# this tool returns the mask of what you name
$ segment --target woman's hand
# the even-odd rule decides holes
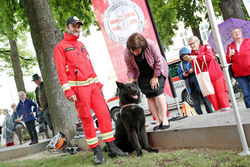
[[[190,74],[194,72],[193,69],[191,69],[187,71],[189,72],[187,73],[191,73]]]
[[[188,57],[188,62],[192,62],[193,60],[197,58],[197,56],[191,55],[189,56]]]
[[[135,81],[134,80],[133,78],[128,78],[127,83],[131,83]]]
[[[229,56],[230,60],[231,58],[235,53],[235,49],[231,49],[231,47],[229,47]]]
[[[190,74],[184,72],[183,75],[185,77],[186,77]]]
[[[158,88],[159,87],[158,78],[159,77],[154,76],[150,81],[151,88],[153,89],[153,90]]]

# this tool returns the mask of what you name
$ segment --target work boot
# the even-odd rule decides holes
[[[105,160],[102,153],[100,146],[99,145],[97,146],[92,149],[94,153],[94,160],[96,164],[101,164],[105,163]]]
[[[117,155],[120,156],[128,156],[130,155],[126,152],[123,152],[122,150],[118,148],[114,142],[114,141],[110,142],[106,142],[108,155],[111,157],[116,157]]]

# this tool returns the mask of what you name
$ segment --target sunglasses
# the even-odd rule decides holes
[[[189,46],[191,46],[195,44],[197,42],[192,42],[194,43],[190,43]]]

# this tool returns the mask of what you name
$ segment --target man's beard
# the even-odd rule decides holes
[[[74,36],[79,36],[81,34],[79,32],[75,32],[75,34],[73,31],[69,31],[68,33]]]

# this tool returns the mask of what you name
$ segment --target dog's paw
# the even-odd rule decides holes
[[[160,151],[157,149],[152,149],[152,152],[158,153]]]
[[[140,151],[137,151],[137,157],[142,157],[143,153],[142,150],[138,150]]]
[[[158,153],[160,151],[158,149],[154,149],[150,147],[149,146],[146,150],[149,152],[153,152]]]

